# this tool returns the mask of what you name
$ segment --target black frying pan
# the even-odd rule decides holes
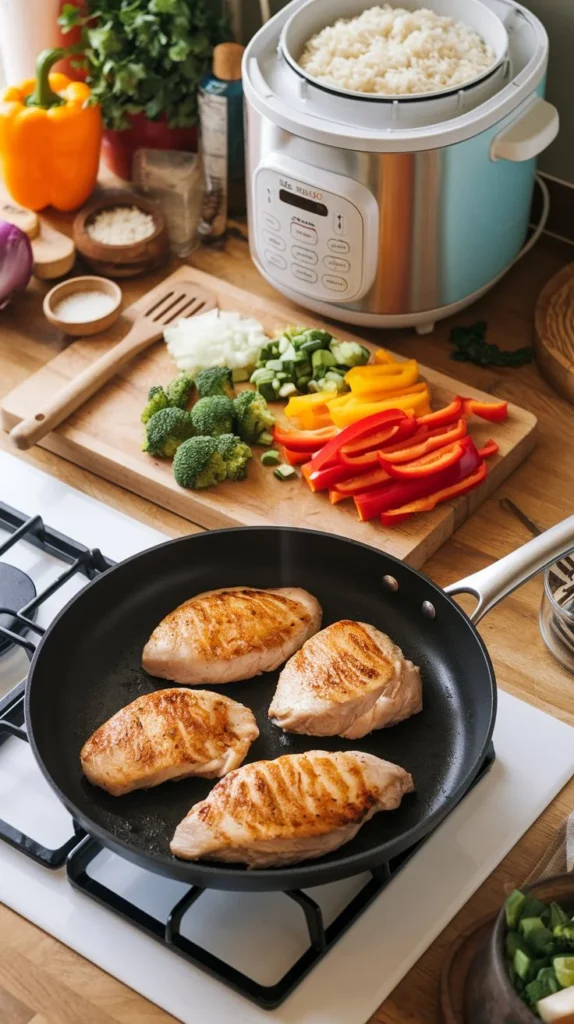
[[[203,887],[250,890],[282,890],[318,885],[360,872],[400,853],[435,827],[466,792],[481,765],[490,742],[496,713],[496,684],[488,653],[472,622],[448,595],[416,570],[371,547],[320,532],[273,527],[208,532],[172,541],[128,559],[91,583],[65,607],[40,643],[31,667],[26,698],[26,718],[32,748],[44,774],[78,823],[106,846],[143,867]],[[233,585],[261,587],[294,586],[306,588],[318,598],[324,610],[323,626],[344,617],[366,621],[385,631],[422,670],[424,711],[398,726],[353,741],[286,735],[267,720],[278,671],[223,687],[221,691],[253,709],[262,734],[249,750],[248,761],[312,749],[362,749],[404,766],[415,777],[416,793],[405,797],[397,812],[377,814],[350,843],[328,856],[291,867],[248,871],[241,866],[185,862],[171,857],[168,844],[176,826],[194,803],[206,797],[214,782],[194,778],[115,798],[87,783],[80,769],[79,752],[86,739],[102,722],[140,695],[169,684],[147,675],[141,667],[141,651],[151,632],[164,615],[197,592]],[[452,594],[468,590],[480,597],[475,619],[532,574],[574,546],[574,517],[488,569],[451,588]]]

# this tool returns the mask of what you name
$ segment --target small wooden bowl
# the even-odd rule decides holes
[[[478,954],[469,971],[465,995],[465,1024],[536,1024],[539,1019],[520,998],[509,979],[506,968],[504,946],[507,929],[503,907],[495,920],[493,929],[485,946]],[[523,888],[525,892],[547,903],[557,901],[567,912],[574,913],[574,874],[553,877]]]
[[[160,266],[167,260],[169,253],[169,242],[166,222],[163,213],[156,202],[127,190],[105,190],[94,197],[77,213],[73,227],[73,238],[77,249],[90,267],[99,273],[114,278],[130,277],[150,272]],[[112,245],[99,242],[91,238],[87,230],[88,223],[102,210],[134,206],[153,217],[155,224],[155,232],[143,240],[125,245]]]
[[[122,292],[119,286],[112,281],[105,278],[94,276],[80,276],[68,280],[57,285],[48,292],[44,299],[43,308],[44,314],[49,321],[68,335],[84,337],[96,334],[109,328],[118,318],[120,314],[122,301]],[[108,313],[95,319],[87,321],[72,321],[60,319],[55,311],[58,303],[63,299],[75,293],[93,291],[103,292],[114,299],[114,306]]]

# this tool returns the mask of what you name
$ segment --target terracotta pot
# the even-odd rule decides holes
[[[71,60],[67,59],[58,63],[56,66],[57,70],[67,75],[73,80],[78,81],[84,81],[86,76],[86,71],[72,66]],[[64,48],[69,47],[79,42],[81,37],[81,28],[76,28],[65,34],[58,29],[60,40],[58,44]],[[76,7],[80,8],[82,15],[87,12],[86,0],[61,0],[60,9],[68,2],[73,2]]]
[[[155,121],[148,120],[144,114],[129,115],[131,127],[121,131],[105,130],[103,134],[102,153],[105,163],[112,172],[125,181],[132,181],[132,164],[134,153],[137,149],[144,148],[174,150],[197,151],[198,135],[196,126],[186,129],[168,127],[165,116]]]
[[[490,936],[485,946],[478,954],[470,969],[465,996],[465,1024],[536,1024],[539,1019],[520,998],[511,983],[506,970],[504,947],[507,928],[503,907],[496,920]],[[562,875],[542,881],[524,888],[525,892],[547,903],[557,901],[567,912],[574,913],[574,875]]]

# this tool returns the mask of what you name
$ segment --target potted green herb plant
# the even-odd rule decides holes
[[[81,30],[81,40],[75,44],[86,64],[86,78],[95,100],[101,105],[104,121],[103,156],[110,169],[126,180],[130,180],[133,154],[137,148],[197,149],[197,87],[210,65],[213,46],[232,38],[230,22],[223,0],[86,0],[63,5],[59,23],[64,34]]]

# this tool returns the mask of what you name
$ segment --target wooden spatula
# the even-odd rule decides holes
[[[76,410],[139,353],[161,338],[164,327],[178,319],[210,311],[216,304],[214,296],[190,282],[181,281],[166,286],[165,291],[155,290],[150,297],[149,303],[137,317],[126,337],[93,363],[53,397],[33,416],[21,422],[11,430],[10,436],[18,448],[24,450],[38,442]]]

